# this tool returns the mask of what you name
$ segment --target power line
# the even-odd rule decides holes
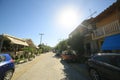
[[[88,17],[92,18],[93,15],[97,13],[97,11],[96,11],[92,13],[91,9],[89,9],[90,15]]]

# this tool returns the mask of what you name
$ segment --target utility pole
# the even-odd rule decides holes
[[[41,33],[39,34],[40,36],[40,46],[42,43],[42,36],[45,34]]]

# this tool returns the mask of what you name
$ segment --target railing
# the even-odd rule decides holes
[[[107,36],[118,33],[120,33],[120,24],[118,20],[117,20],[115,21],[114,21],[111,23],[101,27],[93,31],[92,38],[93,39],[97,39]]]

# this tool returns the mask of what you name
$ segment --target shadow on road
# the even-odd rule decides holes
[[[90,80],[89,77],[87,77],[83,74],[74,69],[70,64],[65,62],[61,60],[60,62],[64,65],[64,69],[63,70],[66,77],[60,80]]]
[[[52,57],[57,58],[58,58],[58,59],[62,57],[58,54],[56,54]]]

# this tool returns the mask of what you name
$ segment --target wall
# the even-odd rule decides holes
[[[110,15],[108,14],[110,16],[103,17],[103,19],[96,23],[96,27],[98,28],[110,23],[118,19],[119,19],[118,16],[118,11],[117,13],[115,12],[111,13]]]

